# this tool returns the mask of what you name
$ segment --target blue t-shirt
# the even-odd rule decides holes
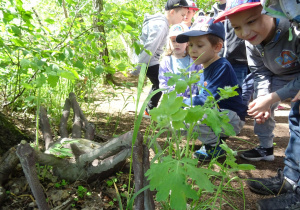
[[[206,84],[206,88],[211,92],[217,101],[220,97],[217,91],[219,87],[223,88],[226,86],[230,86],[232,87],[238,85],[237,77],[230,63],[225,58],[221,58],[211,64],[206,68],[205,68],[203,73],[204,75],[204,83]],[[240,118],[244,122],[247,109],[247,106],[243,102],[241,93],[242,91],[240,86],[236,91],[237,91],[239,95],[221,101],[217,103],[221,109],[228,109],[236,112]],[[200,94],[192,98],[193,102],[193,105],[203,105],[209,95],[209,94],[205,89]],[[185,99],[183,102],[190,106],[190,99]]]
[[[172,65],[171,67],[173,71],[173,73],[178,74],[182,73],[178,70],[181,69],[187,69],[187,67],[191,64],[190,61],[190,56],[186,56],[182,58],[179,59],[173,56],[171,56],[171,65]]]

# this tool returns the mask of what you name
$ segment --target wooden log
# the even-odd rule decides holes
[[[147,179],[144,174],[148,171],[150,167],[149,154],[149,150],[147,146],[145,145],[143,145],[143,180],[143,187],[147,186],[149,185],[149,181]],[[145,209],[150,210],[154,210],[155,208],[154,197],[153,199],[154,193],[148,189],[144,191],[144,205]]]
[[[35,154],[33,149],[26,141],[22,141],[20,145],[18,145],[17,150],[17,155],[19,158],[22,165],[23,170],[32,192],[36,200],[37,205],[39,209],[47,210],[50,209],[46,201],[46,197],[45,196],[42,188],[37,175],[35,163]]]
[[[70,99],[74,114],[74,117],[72,131],[72,138],[81,138],[81,133],[82,123],[80,115],[80,108],[78,102],[76,101],[76,97],[74,93],[71,92],[69,95],[69,99]]]
[[[12,147],[3,155],[0,161],[0,187],[9,177],[9,176],[13,171],[16,167],[19,162],[19,159],[17,155],[16,154],[16,148],[14,147]]]
[[[53,143],[53,140],[50,125],[49,120],[47,116],[47,112],[45,108],[42,105],[40,108],[40,124],[43,135],[43,136],[45,143],[45,149],[47,150],[50,144]]]
[[[67,138],[68,136],[67,127],[67,123],[70,113],[71,104],[70,99],[67,98],[65,101],[65,102],[62,115],[60,122],[60,126],[59,127],[61,138]]]
[[[135,193],[136,193],[144,187],[143,182],[144,177],[143,162],[143,139],[142,135],[138,135],[133,150],[133,157],[132,155],[133,163],[134,178],[135,184]],[[135,209],[144,210],[144,192],[142,192],[136,197],[135,202]]]

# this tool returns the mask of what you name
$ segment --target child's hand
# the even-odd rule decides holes
[[[269,100],[264,96],[262,96],[257,98],[250,103],[248,107],[248,111],[247,111],[249,115],[255,118],[261,118],[263,116],[265,112],[269,110],[271,105],[270,100]]]
[[[264,114],[260,117],[254,117],[255,120],[257,124],[263,124],[270,116],[270,108],[267,112],[263,113]]]
[[[297,102],[295,101],[300,100],[300,90],[292,100],[292,102]]]
[[[277,93],[273,92],[273,93],[263,96],[261,96],[257,98],[252,102],[250,103],[248,107],[248,111],[247,111],[249,115],[255,118],[261,118],[266,115],[264,114],[269,111],[271,105],[276,102],[280,101],[280,99]]]

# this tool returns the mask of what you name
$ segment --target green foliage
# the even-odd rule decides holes
[[[185,158],[185,157],[180,160],[173,159],[171,156],[168,156],[163,158],[161,163],[156,164],[152,164],[150,168],[145,175],[148,176],[148,180],[150,180],[150,189],[152,190],[156,189],[158,192],[156,196],[157,201],[166,201],[170,195],[170,204],[172,209],[186,209],[186,203],[188,198],[194,199],[198,199],[197,193],[192,187],[191,185],[187,184],[187,177],[193,180],[201,189],[205,189],[209,192],[213,192],[214,187],[208,179],[207,175],[217,175],[218,173],[205,169],[196,167],[198,162],[196,159]]]
[[[58,182],[53,185],[57,188],[64,187],[69,184],[68,183],[68,182],[63,179],[61,182]]]
[[[190,141],[194,142],[201,133],[194,130],[195,125],[204,124],[210,127],[214,132],[217,137],[223,134],[230,136],[236,135],[227,115],[227,111],[220,112],[217,102],[238,95],[236,91],[237,86],[233,87],[218,88],[220,97],[217,101],[214,96],[206,89],[210,95],[203,106],[186,106],[183,102],[183,98],[176,95],[185,91],[188,86],[191,91],[192,84],[196,83],[200,80],[199,73],[194,72],[190,74],[181,69],[179,74],[166,73],[165,76],[171,77],[168,82],[169,87],[175,85],[175,90],[166,94],[164,94],[159,107],[155,108],[150,111],[151,119],[157,123],[156,126],[161,130],[167,127],[171,134],[167,140],[169,145],[166,151],[169,151],[169,155],[161,158],[155,157],[154,161],[159,160],[151,164],[150,168],[145,174],[150,182],[150,190],[157,190],[156,199],[160,202],[169,203],[171,209],[185,209],[189,199],[193,201],[192,206],[197,209],[208,208],[208,206],[215,208],[217,200],[221,204],[223,199],[222,192],[228,190],[228,186],[230,186],[230,182],[239,178],[230,179],[233,173],[240,170],[251,170],[255,168],[251,165],[245,164],[237,164],[235,158],[236,152],[232,150],[224,143],[221,146],[227,153],[225,162],[222,164],[218,162],[216,157],[211,161],[207,169],[197,167],[198,159],[190,159],[193,151],[190,151]],[[209,201],[201,203],[197,202],[203,194],[215,193]],[[187,142],[184,147],[180,146],[182,138],[179,131],[180,129],[187,135]],[[218,173],[213,170],[214,164],[219,166],[220,169]],[[219,180],[218,188],[215,184],[215,180]],[[198,192],[194,190],[195,185],[199,189]],[[226,182],[227,178],[231,181]]]
[[[78,186],[77,193],[78,197],[83,198],[86,196],[91,196],[91,193],[86,190],[88,189],[82,186]]]
[[[66,148],[63,147],[67,144],[75,143],[79,141],[77,140],[68,140],[66,141],[65,141],[61,144],[58,143],[54,145],[54,147],[49,149],[50,154],[52,154],[56,156],[56,157],[63,158],[73,157],[73,153],[72,155],[71,150],[72,149]]]

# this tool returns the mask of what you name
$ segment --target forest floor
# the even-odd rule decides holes
[[[128,164],[120,172],[106,179],[88,183],[81,181],[70,184],[66,184],[58,180],[54,181],[49,172],[45,172],[45,175],[42,181],[45,191],[53,209],[118,209],[118,203],[116,199],[116,191],[110,181],[115,180],[120,193],[127,194],[125,185],[128,184]],[[95,97],[95,114],[89,120],[95,123],[98,134],[110,136],[122,134],[133,129],[135,112],[136,87],[129,89],[114,89],[107,87],[107,92],[114,93],[113,101],[107,100],[107,95],[99,96]],[[287,109],[275,111],[276,128],[274,132],[275,136],[274,141],[275,144],[274,149],[275,160],[270,162],[263,161],[255,162],[250,162],[237,157],[237,163],[251,164],[255,166],[257,170],[245,171],[240,171],[235,174],[243,179],[258,177],[264,177],[262,178],[277,176],[277,168],[283,168],[284,152],[289,140],[288,115],[290,106],[288,101],[280,104]],[[4,187],[7,192],[7,198],[0,209],[33,209],[37,208],[34,202],[20,165],[19,166]],[[258,144],[258,139],[253,130],[253,119],[247,117],[246,124],[237,138],[231,137],[226,140],[227,145],[234,150],[240,151],[251,149]],[[245,203],[241,197],[232,196],[231,202],[234,203],[235,209],[244,209],[249,210],[256,209],[255,204],[257,200],[266,198],[272,196],[265,196],[256,194],[250,191],[243,180],[244,185]],[[143,118],[140,130],[144,134],[150,123],[150,119]],[[151,85],[147,85],[140,100],[139,109],[147,96]],[[130,82],[136,82],[131,79],[119,75],[118,80]],[[63,202],[72,198],[69,205],[62,207]],[[20,125],[22,130],[28,128],[28,125]],[[223,209],[234,209],[226,204]],[[162,146],[165,140],[164,138],[159,138]],[[92,195],[86,195],[88,191]],[[56,182],[60,185],[55,187]],[[81,193],[81,189],[84,192],[86,188],[86,192]],[[201,142],[197,142],[199,147]],[[124,202],[126,198],[121,198]],[[85,113],[85,107],[82,108]]]

